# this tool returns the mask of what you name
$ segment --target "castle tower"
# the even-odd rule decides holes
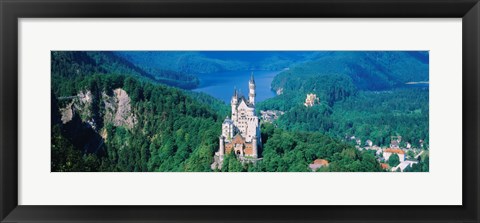
[[[237,90],[235,87],[234,91],[231,101],[231,112],[232,112],[231,116],[233,121],[236,122],[237,120],[237,114],[236,110],[238,103],[238,95]]]
[[[253,73],[252,71],[249,83],[249,103],[253,105],[255,105],[255,95],[256,97],[255,90],[255,83]]]
[[[224,141],[228,142],[231,138],[232,139],[234,135],[233,136],[234,132],[233,121],[227,116],[222,124],[222,136],[224,136],[226,140]]]
[[[253,157],[256,158],[258,157],[258,148],[257,137],[255,136],[253,136],[252,141],[252,147],[253,153]]]
[[[222,157],[224,155],[225,151],[225,139],[223,135],[222,134],[219,138],[219,156]]]

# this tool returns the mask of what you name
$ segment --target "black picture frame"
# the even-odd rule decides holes
[[[0,0],[1,25],[0,30],[1,41],[0,60],[1,73],[0,78],[0,216],[1,222],[184,222],[192,221],[203,222],[387,222],[479,222],[479,179],[480,159],[478,150],[479,146],[479,84],[480,26],[480,6],[477,0],[257,0],[145,0],[141,1],[129,0],[110,1],[78,0]],[[463,174],[462,179],[463,205],[459,206],[221,206],[26,206],[18,205],[18,74],[18,18],[74,18],[76,17],[101,18],[165,17],[210,17],[214,18],[243,17],[273,18],[314,17],[429,18],[462,18],[463,64],[462,84],[463,134]]]

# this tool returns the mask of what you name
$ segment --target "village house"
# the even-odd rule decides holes
[[[383,156],[385,160],[387,162],[392,154],[397,154],[401,163],[403,161],[405,160],[405,152],[402,150],[398,148],[394,149],[395,148],[388,148],[383,151]]]
[[[408,141],[406,144],[406,148],[409,149],[411,149],[411,145]]]
[[[390,167],[387,163],[380,163],[381,167],[383,170],[387,170],[391,168]]]
[[[369,147],[372,147],[373,146],[373,142],[369,139],[367,141],[366,139],[365,145]]]
[[[381,147],[376,145],[373,145],[367,148],[370,150],[381,151],[382,148]]]
[[[402,137],[400,136],[391,136],[391,140],[390,147],[391,148],[395,149],[400,148],[400,143],[402,139]]]
[[[329,164],[329,162],[327,160],[323,159],[318,159],[314,160],[312,164],[309,164],[309,168],[313,171],[315,172],[315,171],[324,166],[328,166]]]
[[[261,118],[264,122],[266,122],[271,123],[277,119],[282,115],[285,113],[283,111],[275,110],[262,110],[261,112],[260,110]]]

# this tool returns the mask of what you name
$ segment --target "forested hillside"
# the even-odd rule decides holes
[[[57,93],[61,92],[63,93],[72,94],[70,85],[74,83],[67,80],[76,79],[80,80],[84,77],[93,74],[105,74],[132,75],[142,80],[146,80],[187,89],[195,88],[199,83],[197,76],[166,69],[153,69],[134,64],[110,51],[52,51],[51,56],[52,74],[55,78],[52,79],[52,88]]]
[[[186,95],[182,91],[169,87],[139,81],[134,78],[120,75],[91,75],[74,84],[75,88],[78,92],[87,92],[91,99],[83,108],[76,104],[71,107],[73,115],[70,121],[63,124],[61,119],[65,119],[60,112],[62,107],[54,98],[52,104],[52,167],[53,171],[209,171],[213,152],[216,147],[218,130],[221,122],[215,112],[205,105],[199,103]],[[126,114],[120,114],[120,119],[127,117],[134,117],[133,125],[122,125],[108,120],[107,115],[114,105],[109,105],[105,95],[112,95],[115,89],[121,89],[127,92],[131,108]],[[101,142],[92,142],[91,138],[97,138]]]
[[[206,104],[199,103],[196,97],[191,97],[174,88],[138,81],[134,78],[122,75],[104,75],[88,75],[80,82],[74,84],[74,91],[85,92],[91,97],[91,101],[81,106],[69,101],[58,101],[52,93],[52,171],[119,171],[123,172],[144,171],[173,171],[177,172],[190,171],[211,171],[210,167],[214,153],[218,147],[218,135],[222,118]],[[263,150],[263,160],[254,165],[243,165],[231,155],[227,159],[227,164],[222,171],[310,171],[307,164],[319,157],[328,158],[331,162],[331,167],[321,169],[321,171],[381,171],[371,154],[355,151],[354,147],[320,133],[294,132],[277,129],[265,123],[262,127],[262,139],[265,143]],[[119,123],[107,118],[112,106],[107,98],[109,94],[112,98],[120,88],[128,94],[131,107],[130,113],[122,114],[124,120]],[[64,124],[66,108],[71,108],[73,117]],[[133,125],[127,125],[124,121],[129,117],[134,117]]]
[[[264,142],[263,155],[263,159],[255,164],[249,164],[242,166],[237,160],[234,155],[227,155],[224,167],[222,171],[281,172],[310,172],[309,165],[314,160],[320,158],[330,160],[329,167],[323,167],[317,170],[323,172],[381,172],[382,170],[374,155],[371,151],[359,151],[352,145],[318,132],[288,131],[276,128],[272,124],[264,123],[262,126],[262,141]]]
[[[326,75],[344,75],[349,76],[357,88],[364,90],[384,90],[396,87],[402,87],[406,82],[417,81],[428,81],[428,52],[416,52],[394,51],[383,52],[381,51],[364,52],[352,51],[337,51],[333,52],[325,52],[317,59],[297,65],[292,68],[277,75],[272,83],[272,88],[277,91],[284,92],[305,88],[311,80]]]
[[[428,85],[406,85],[407,81],[429,81],[428,62],[428,52],[329,52],[321,55],[320,59],[300,64],[287,71],[281,73],[275,77],[272,83],[272,88],[277,91],[278,96],[259,103],[258,108],[262,110],[278,110],[286,112],[275,123],[278,127],[289,130],[319,132],[333,136],[340,139],[353,136],[365,140],[369,139],[377,145],[384,146],[389,146],[391,136],[401,135],[405,141],[418,146],[420,141],[428,145],[429,137],[429,94]],[[303,105],[307,94],[315,94],[318,98],[318,105],[309,108]]]
[[[418,147],[421,139],[427,146],[429,139],[429,93],[428,89],[422,88],[416,89],[398,89],[387,91],[376,92],[368,91],[360,91],[355,94],[348,97],[343,100],[332,103],[324,96],[320,96],[319,104],[312,107],[307,107],[303,105],[305,99],[305,95],[296,97],[287,98],[290,94],[281,95],[258,104],[260,108],[266,110],[280,110],[286,112],[275,123],[281,128],[293,131],[305,131],[318,132],[334,136],[338,138],[344,138],[354,136],[363,140],[370,140],[377,145],[386,146],[390,145],[390,137],[400,135],[406,141]]]

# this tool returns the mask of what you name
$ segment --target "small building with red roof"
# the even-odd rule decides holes
[[[329,162],[327,160],[323,159],[318,159],[314,160],[312,164],[309,164],[309,168],[313,171],[315,172],[318,169],[324,166],[328,166],[329,164]]]
[[[385,170],[387,170],[391,167],[386,163],[380,163],[382,169]]]
[[[383,151],[383,156],[385,160],[385,161],[389,161],[388,160],[392,154],[397,154],[399,157],[400,162],[404,161],[405,159],[405,153],[402,149],[396,148],[388,148]]]

